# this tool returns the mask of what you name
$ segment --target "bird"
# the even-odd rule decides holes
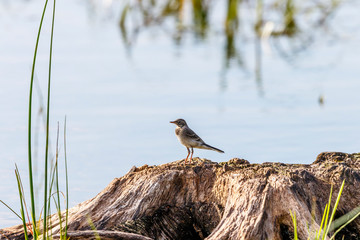
[[[188,154],[186,158],[185,163],[186,164],[190,154],[191,153],[190,159],[190,163],[191,163],[194,150],[192,149],[195,148],[204,149],[216,151],[222,153],[224,153],[224,151],[206,144],[195,132],[189,128],[185,120],[183,119],[178,119],[174,121],[170,121],[170,123],[172,123],[176,125],[175,133],[177,137],[181,144],[182,144],[187,148],[188,152]]]

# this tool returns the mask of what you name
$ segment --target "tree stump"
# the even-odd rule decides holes
[[[69,209],[69,239],[95,239],[94,231],[89,227],[88,218],[92,221],[101,239],[124,239],[199,240],[203,239],[212,240],[285,240],[293,238],[293,225],[289,210],[296,212],[299,238],[305,240],[319,227],[324,209],[328,201],[331,185],[334,185],[334,190],[332,204],[334,204],[341,183],[345,178],[345,186],[336,215],[338,217],[360,206],[360,156],[356,154],[326,152],[319,155],[314,163],[310,165],[274,163],[252,164],[242,159],[234,159],[219,164],[205,159],[194,159],[193,164],[185,165],[183,160],[157,166],[134,167],[123,177],[114,179],[106,188],[95,197]],[[357,219],[342,230],[336,239],[360,239],[360,221]],[[24,239],[22,225],[0,230],[0,239]],[[59,223],[57,215],[52,215],[53,233],[59,233]]]

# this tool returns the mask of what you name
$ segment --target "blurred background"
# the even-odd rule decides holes
[[[60,126],[60,160],[63,168],[64,147],[63,138],[64,117],[67,116],[67,148],[70,188],[70,206],[91,198],[103,189],[112,179],[123,176],[132,166],[157,165],[185,158],[187,154],[186,148],[177,141],[171,119],[184,118],[192,129],[209,144],[224,150],[225,154],[203,150],[195,150],[194,156],[221,162],[235,157],[248,159],[251,163],[276,162],[309,164],[314,161],[318,153],[328,151],[358,152],[360,124],[360,70],[359,65],[360,43],[360,18],[358,12],[360,2],[352,0],[316,0],[312,1],[286,0],[63,0],[57,2],[54,43],[50,123],[52,157],[55,151],[57,122]],[[0,199],[18,211],[19,205],[14,167],[17,162],[23,178],[27,178],[27,114],[31,66],[37,31],[44,0],[0,0]],[[50,10],[46,17],[36,68],[33,123],[34,167],[37,174],[36,186],[40,189],[44,151],[44,126],[50,23]],[[0,229],[21,222],[4,206],[0,204]]]

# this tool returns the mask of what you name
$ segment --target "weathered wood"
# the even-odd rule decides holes
[[[151,238],[143,236],[136,234],[123,232],[115,231],[99,230],[95,231],[91,230],[86,230],[84,231],[77,231],[73,232],[69,231],[67,235],[69,240],[82,240],[80,239],[96,240],[96,237],[98,237],[102,240],[152,240]],[[54,239],[60,239],[60,235],[58,234],[54,236]]]
[[[126,232],[154,239],[201,239],[214,240],[237,239],[243,240],[292,239],[293,233],[293,226],[289,212],[291,210],[296,212],[298,223],[298,234],[301,239],[307,239],[311,231],[319,227],[323,211],[328,200],[331,184],[334,186],[335,197],[344,178],[346,182],[336,216],[349,212],[360,205],[360,157],[356,154],[334,153],[321,153],[312,165],[275,163],[249,164],[246,160],[234,159],[220,164],[207,160],[195,159],[194,164],[184,166],[182,161],[155,166],[133,167],[125,176],[115,179],[97,196],[74,207],[69,210],[69,229],[72,239],[93,239],[88,222],[89,217],[97,230],[103,234],[104,239],[123,239],[110,236]],[[356,220],[344,229],[337,239],[341,239],[344,234],[346,240],[360,239],[360,221]],[[17,226],[12,228],[3,229],[1,236],[5,234],[11,239],[20,239],[22,228]],[[53,232],[59,232],[57,216],[52,215]]]

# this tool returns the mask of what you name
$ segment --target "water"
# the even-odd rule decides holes
[[[359,18],[355,2],[346,2],[338,9],[329,24],[333,33],[328,36],[316,36],[316,41],[307,50],[289,58],[282,58],[271,41],[263,43],[260,78],[256,73],[256,41],[250,37],[240,41],[243,69],[234,64],[228,70],[224,69],[224,38],[213,32],[204,42],[196,40],[190,35],[185,35],[181,46],[177,46],[164,30],[159,29],[145,30],[140,34],[130,52],[124,46],[117,23],[118,8],[101,5],[104,1],[94,2],[97,6],[94,11],[89,1],[58,1],[54,48],[54,58],[51,112],[51,145],[54,150],[57,120],[62,125],[67,114],[67,150],[69,165],[71,206],[93,197],[114,178],[123,176],[133,165],[158,165],[186,157],[187,151],[176,139],[173,125],[168,121],[181,117],[209,144],[224,150],[226,154],[196,149],[194,155],[220,162],[236,157],[244,158],[253,163],[272,161],[290,163],[312,163],[319,152],[326,151],[359,152],[360,88],[359,51]],[[19,209],[14,169],[14,163],[18,164],[23,177],[27,178],[27,107],[30,70],[42,1],[0,1],[0,113],[0,198],[15,209]],[[44,96],[46,90],[48,37],[42,37],[37,72],[39,89],[35,95],[34,128],[42,127],[42,120],[38,116],[40,91]],[[0,205],[0,228],[20,223],[4,206]],[[38,147],[38,174],[41,178],[43,149]],[[39,145],[43,146],[43,130],[39,130]],[[61,135],[60,156],[63,161],[63,144]],[[324,99],[324,104],[318,104],[321,95]]]

